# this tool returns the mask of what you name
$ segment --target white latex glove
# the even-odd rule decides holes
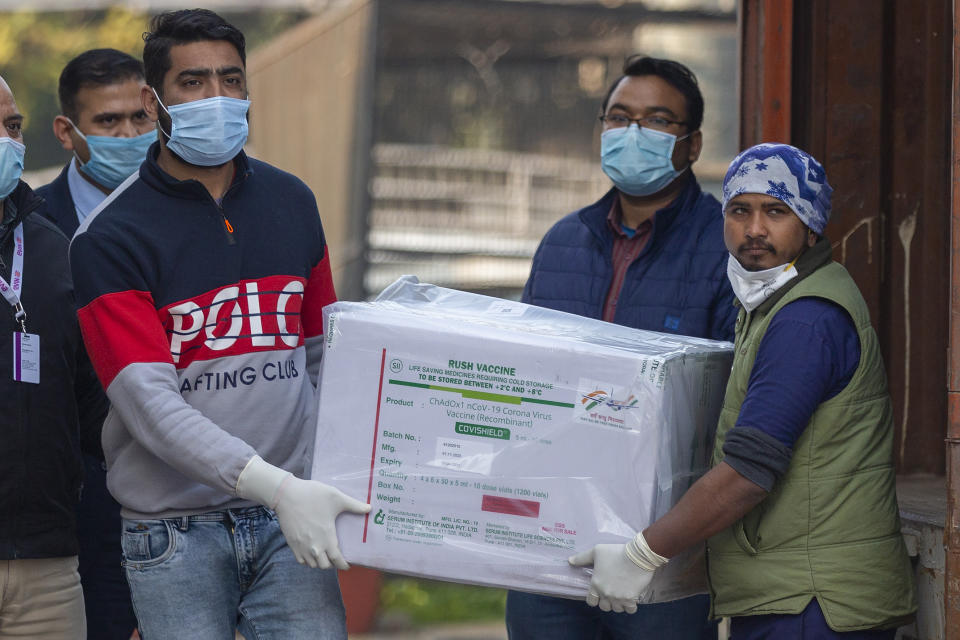
[[[303,480],[262,460],[259,456],[254,456],[238,477],[237,494],[241,497],[255,501],[275,510],[282,532],[297,561],[315,568],[329,569],[331,564],[339,569],[349,569],[340,552],[335,527],[336,518],[343,511],[359,514],[369,513],[370,505],[351,498],[334,487],[315,481]]]
[[[635,613],[639,599],[644,595],[652,580],[656,568],[666,563],[667,559],[653,552],[646,543],[642,533],[638,533],[635,539],[627,544],[601,544],[588,551],[570,557],[568,561],[573,566],[594,566],[589,592],[586,601],[589,606],[598,606],[604,611]]]
[[[569,558],[570,564],[574,566],[594,566],[589,592],[586,601],[589,606],[599,606],[604,611],[636,613],[639,598],[652,580],[653,572],[642,569],[634,564],[626,555],[623,544],[599,544],[592,549]]]

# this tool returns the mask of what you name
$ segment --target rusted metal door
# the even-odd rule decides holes
[[[898,470],[944,474],[944,442],[947,420],[947,370],[950,234],[950,104],[952,8],[948,0],[915,3],[909,0],[744,0],[742,18],[742,141],[744,146],[777,137],[805,149],[823,162],[834,190],[833,215],[825,233],[834,243],[834,258],[846,266],[863,292],[882,343],[893,398]]]
[[[805,0],[742,0],[742,142],[746,147],[774,133],[822,160],[834,190],[833,217],[825,232],[834,244],[834,258],[846,265],[864,294],[881,341],[893,400],[898,471],[907,473],[947,474],[946,561],[942,600],[932,596],[922,598],[920,614],[937,623],[941,601],[947,639],[960,639],[960,253],[960,76],[954,68],[960,45],[957,0]],[[933,498],[939,481],[928,481]]]

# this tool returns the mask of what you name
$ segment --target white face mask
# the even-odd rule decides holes
[[[761,304],[786,283],[798,275],[794,262],[760,271],[750,271],[744,268],[732,254],[728,258],[727,273],[734,293],[747,312],[751,312]]]

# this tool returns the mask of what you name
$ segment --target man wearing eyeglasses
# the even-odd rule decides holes
[[[691,169],[702,148],[703,99],[694,75],[686,66],[674,61],[635,56],[624,62],[623,75],[612,84],[602,104],[601,165],[615,186],[596,203],[567,215],[553,226],[538,247],[522,298],[525,302],[636,328],[721,340],[732,340],[736,315],[732,291],[726,274],[727,252],[723,243],[721,206],[713,196],[702,191]],[[511,640],[546,638],[564,640],[670,638],[674,640],[716,638],[716,626],[707,622],[709,603],[705,594],[665,603],[641,605],[635,614],[604,612],[578,601],[514,592],[508,593],[506,623]]]

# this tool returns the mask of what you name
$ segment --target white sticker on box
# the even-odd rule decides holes
[[[526,306],[505,300],[497,300],[490,305],[487,312],[492,315],[496,315],[502,317],[520,317],[526,312]]]
[[[333,348],[334,344],[334,338],[337,332],[337,326],[336,326],[338,317],[336,313],[331,313],[328,317],[325,329],[325,338],[326,348],[329,349]]]
[[[489,475],[493,460],[493,445],[486,443],[467,440],[448,438],[437,438],[435,458],[426,464],[433,466],[481,474]]]
[[[636,419],[633,415],[640,407],[639,398],[633,393],[629,387],[623,387],[604,382],[581,378],[578,384],[577,400],[574,404],[574,417],[580,422],[614,427],[624,429],[630,429],[634,427]]]
[[[649,357],[642,360],[640,373],[641,378],[656,386],[657,389],[662,389],[664,383],[666,372],[666,359],[661,357]]]

